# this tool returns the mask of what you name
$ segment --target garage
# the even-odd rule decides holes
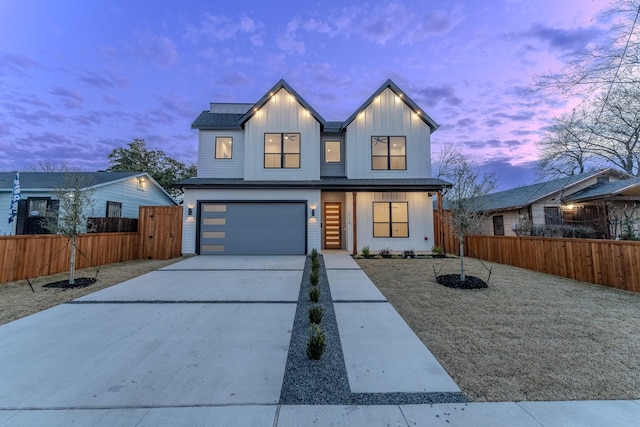
[[[256,255],[272,254],[277,255],[306,254],[307,239],[306,216],[307,209],[306,202],[295,201],[261,202],[239,202],[209,201],[199,203],[200,228],[199,233],[199,251],[200,255],[213,254]]]

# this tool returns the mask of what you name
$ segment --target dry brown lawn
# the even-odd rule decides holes
[[[0,284],[0,325],[77,298],[174,263],[185,258],[176,258],[171,260],[138,260],[101,266],[97,276],[97,281],[88,287],[72,289],[44,288],[43,285],[62,280],[68,279],[68,273],[60,273],[31,280],[35,293],[30,288],[28,282],[24,280]],[[97,268],[89,268],[76,271],[76,277],[96,277]]]
[[[358,259],[358,263],[458,384],[470,401],[640,399],[640,294],[628,292],[494,263],[484,263],[493,269],[487,290],[463,290],[447,288],[435,282],[433,266],[443,274],[459,272],[459,259],[434,260],[430,259]],[[486,280],[488,273],[477,259],[467,259],[468,273]]]

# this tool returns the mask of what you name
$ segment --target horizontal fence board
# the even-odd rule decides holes
[[[481,259],[592,283],[640,293],[640,242],[632,241],[514,236],[492,236],[474,235],[465,237],[465,255]],[[458,243],[450,229],[446,218],[447,212],[441,213],[435,211],[436,245],[445,247],[447,253],[459,255]]]
[[[181,256],[182,222],[182,207],[151,206],[139,208],[142,214],[138,222],[139,232],[90,233],[81,235],[77,238],[76,268],[79,269],[138,259],[169,259]],[[0,236],[0,283],[4,283],[69,271],[71,241],[68,236],[46,234],[40,235]],[[146,239],[154,241],[143,252],[141,243]],[[153,234],[154,238],[150,239],[141,230]]]

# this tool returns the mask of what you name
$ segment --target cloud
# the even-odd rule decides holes
[[[599,32],[594,28],[585,28],[581,27],[572,29],[554,28],[541,24],[534,24],[523,36],[539,40],[545,43],[550,47],[564,52],[573,53],[584,51],[588,44],[598,36]]]
[[[130,48],[131,53],[137,58],[154,63],[161,68],[169,68],[175,65],[179,60],[179,54],[177,48],[170,38],[166,36],[148,33],[138,34],[136,38],[136,42],[134,46]]]
[[[417,21],[411,26],[406,29],[406,35],[403,40],[404,43],[410,44],[420,42],[433,35],[439,35],[444,34],[456,26],[463,18],[459,8],[451,12],[441,11],[432,11],[427,14]]]
[[[417,98],[419,104],[423,104],[428,107],[433,107],[440,102],[442,102],[446,105],[451,106],[457,106],[462,104],[462,100],[455,95],[455,90],[453,86],[444,84],[446,85],[432,86],[428,86],[424,88],[415,90],[418,95]]]
[[[0,51],[0,75],[5,75],[9,73],[23,75],[27,69],[28,69],[40,66],[36,61],[24,55],[11,53]]]
[[[288,23],[285,32],[279,34],[276,39],[277,44],[280,49],[289,55],[299,54],[301,55],[305,53],[305,45],[303,41],[299,40],[296,33],[301,24],[300,20],[297,18]]]
[[[84,98],[82,94],[76,91],[56,86],[49,92],[53,95],[61,99],[66,108],[72,109],[79,108],[82,106]]]
[[[263,42],[261,35],[265,26],[262,22],[245,15],[236,20],[230,18],[224,15],[217,15],[205,14],[203,19],[199,26],[190,26],[187,30],[185,37],[193,42],[198,42],[201,38],[218,41],[224,41],[232,39],[240,35],[247,35],[251,43],[257,46],[261,46]]]
[[[243,72],[239,71],[235,71],[224,74],[221,78],[216,80],[216,83],[225,86],[248,86],[252,84],[253,80],[250,76]]]

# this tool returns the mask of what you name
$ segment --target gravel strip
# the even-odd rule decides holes
[[[445,403],[463,403],[468,401],[462,393],[351,393],[334,310],[323,258],[319,254],[320,268],[320,278],[318,286],[321,292],[320,300],[317,304],[322,308],[324,315],[320,325],[325,335],[326,341],[325,351],[320,360],[309,360],[306,355],[306,348],[310,326],[308,315],[309,308],[314,304],[309,299],[311,264],[311,257],[306,259],[299,296],[280,399],[280,404],[287,405],[383,405]]]

